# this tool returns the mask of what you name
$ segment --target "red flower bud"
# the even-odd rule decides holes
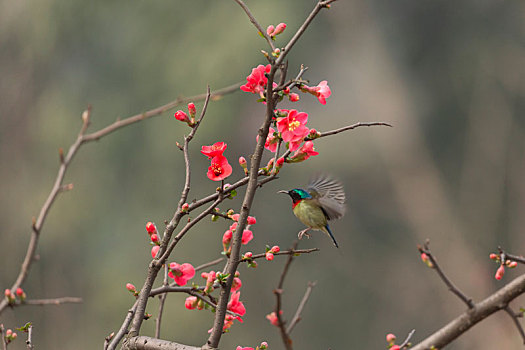
[[[500,265],[500,266],[497,270],[495,275],[495,279],[497,280],[501,280],[505,272],[504,267],[504,265]]]
[[[268,253],[267,251],[265,258],[266,256],[266,260],[271,261],[274,259],[274,255],[270,250]]]
[[[152,234],[150,237],[152,242],[157,243],[159,240],[158,235],[156,234]]]
[[[193,102],[190,102],[188,105],[188,110],[190,114],[191,117],[194,117],[196,113],[196,108]]]
[[[155,226],[152,222],[148,222],[146,225],[146,229],[149,234],[155,233],[157,231]]]
[[[394,334],[390,333],[388,335],[387,333],[386,339],[388,343],[391,343],[395,341],[396,340],[396,336]]]
[[[280,251],[280,247],[276,245],[272,247],[270,251],[274,253],[278,253]]]

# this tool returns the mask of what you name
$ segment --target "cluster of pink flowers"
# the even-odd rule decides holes
[[[169,264],[169,269],[168,276],[174,280],[180,287],[186,285],[187,281],[193,278],[195,274],[195,269],[191,264],[187,263],[180,264],[173,262]]]
[[[227,144],[223,142],[217,142],[210,146],[202,146],[201,153],[211,159],[211,163],[208,169],[207,175],[210,180],[217,181],[221,181],[228,177],[232,174],[232,168],[225,156],[224,157],[223,153],[227,147]]]
[[[151,251],[152,258],[155,258],[160,248],[160,243],[157,229],[154,223],[150,222],[149,221],[146,225],[146,230],[150,238],[151,242],[151,244],[153,244]]]
[[[519,264],[515,261],[514,261],[507,259],[503,262],[501,260],[501,256],[497,254],[491,253],[489,257],[493,260],[500,264],[500,265],[496,272],[495,277],[496,280],[501,280],[505,272],[505,266],[509,267],[510,268],[514,268]]]
[[[386,339],[389,345],[388,349],[391,350],[400,350],[400,346],[399,345],[395,345],[396,336],[394,334],[390,333],[388,335],[387,333]]]
[[[266,86],[268,79],[266,76],[266,74],[270,73],[271,67],[270,63],[266,66],[262,65],[259,65],[255,68],[253,68],[251,74],[247,78],[247,83],[239,88],[243,91],[248,92],[254,94],[259,94],[261,98],[264,98],[264,90]]]
[[[191,127],[195,126],[195,122],[196,108],[194,103],[190,102],[188,105],[188,111],[190,116],[188,118],[188,116],[184,111],[180,110],[177,111],[174,115],[175,118],[180,121],[186,123]]]
[[[266,260],[271,261],[274,259],[274,254],[278,253],[280,251],[280,247],[276,245],[271,248],[272,249],[267,248],[266,254],[265,256]]]
[[[234,214],[230,216],[234,222],[230,225],[229,229],[224,232],[222,240],[223,248],[225,253],[229,253],[231,250],[231,241],[233,237],[233,234],[237,227],[240,214]],[[243,232],[242,237],[242,244],[245,245],[249,243],[253,238],[253,233],[250,229],[250,226],[256,223],[255,217],[249,216],[247,219],[247,224],[246,228]]]
[[[266,314],[266,318],[270,321],[271,324],[275,326],[279,326],[278,318],[276,312],[274,311],[267,315]],[[279,312],[279,316],[280,316],[284,313],[283,312],[281,309]]]
[[[22,288],[18,287],[14,293],[9,289],[5,289],[4,293],[5,297],[10,305],[14,304],[16,302],[16,298],[17,298],[21,301],[19,302],[24,302],[27,296],[26,295]]]

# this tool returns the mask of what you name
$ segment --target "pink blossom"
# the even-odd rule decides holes
[[[238,290],[242,287],[242,282],[240,278],[238,277],[234,277],[234,279],[232,285],[231,291],[234,292]]]
[[[300,98],[298,94],[294,93],[290,93],[292,94],[289,94],[289,99],[291,102],[295,102],[299,101]]]
[[[267,66],[260,65],[255,68],[253,68],[251,74],[247,78],[247,83],[239,88],[243,91],[261,95],[261,97],[264,96],[264,89],[267,83],[268,78],[264,75],[270,72],[271,68],[271,64],[265,65]]]
[[[507,261],[507,266],[510,268],[514,268],[516,267],[518,263],[515,261]]]
[[[256,218],[251,216],[248,216],[247,221],[248,225],[252,225],[256,224]],[[240,214],[235,214],[231,217],[234,221],[238,222],[239,216],[240,218]],[[236,225],[235,226],[236,228]]]
[[[280,252],[280,247],[276,245],[272,247],[271,250],[273,253],[276,253]]]
[[[267,251],[265,256],[266,260],[271,261],[274,259],[274,255],[270,250],[268,253]]]
[[[254,350],[254,348],[252,347],[245,347],[237,346],[236,350]]]
[[[243,231],[242,238],[242,244],[246,245],[248,243],[253,239],[253,234],[251,230],[247,230],[247,229]]]
[[[252,252],[246,252],[244,255],[244,257],[249,259],[252,258],[253,254]]]
[[[233,230],[227,230],[223,235],[222,241],[223,245],[228,245],[231,241],[233,232],[231,231]]]
[[[273,25],[270,25],[268,26],[266,31],[267,35],[271,36],[275,28]]]
[[[326,104],[326,98],[327,98],[331,95],[331,91],[329,86],[328,85],[326,79],[325,81],[321,81],[316,88],[317,96],[320,103],[324,105]]]
[[[152,242],[157,243],[159,241],[158,236],[157,234],[152,234],[150,237]]]
[[[173,262],[169,264],[170,271],[168,274],[169,277],[174,279],[175,283],[176,283],[180,286],[186,285],[187,281],[194,277],[195,273],[194,267],[190,263],[178,264]]]
[[[278,130],[281,134],[283,141],[288,142],[296,142],[299,140],[303,140],[305,136],[307,136],[310,130],[305,126],[308,120],[308,114],[304,112],[297,112],[297,110],[291,109],[286,117],[278,118],[277,121],[277,126]]]
[[[217,181],[221,181],[228,177],[232,174],[232,168],[225,157],[221,155],[217,155],[212,158],[211,164],[208,169],[207,175],[210,180]]]
[[[189,208],[189,204],[188,203],[184,203],[181,208],[181,211],[186,212],[187,212]]]
[[[201,151],[201,153],[211,159],[212,158],[216,156],[222,156],[224,151],[227,147],[227,144],[223,142],[217,142],[210,146],[202,146]]]
[[[495,279],[497,280],[501,280],[505,272],[504,265],[502,264],[497,270],[495,275]]]
[[[160,248],[160,246],[156,245],[152,247],[151,252],[152,258],[155,258]]]
[[[308,159],[310,156],[314,156],[319,154],[320,153],[316,152],[312,141],[308,141],[304,143],[304,145],[295,152],[289,160],[293,163],[301,162]]]
[[[239,301],[240,296],[240,292],[236,291],[231,294],[230,300],[227,305],[227,309],[241,316],[243,316],[246,312],[246,311],[245,307],[241,301]],[[238,318],[242,323],[242,321],[239,316]]]
[[[185,306],[187,309],[192,310],[196,308],[197,306],[198,300],[196,296],[189,296],[191,297],[187,297],[185,301]]]
[[[269,313],[271,314],[266,315],[266,318],[270,321],[272,325],[277,326],[279,325],[277,316],[275,312]],[[282,315],[283,311],[281,309],[279,312],[279,315]]]

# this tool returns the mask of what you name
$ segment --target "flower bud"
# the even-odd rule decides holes
[[[266,254],[266,260],[271,261],[274,259],[274,254],[270,251],[269,250]]]
[[[24,301],[26,299],[26,295],[22,288],[21,289],[20,287],[16,289],[16,295],[21,299],[19,300]]]
[[[272,32],[272,36],[275,36],[281,34],[285,29],[286,28],[286,24],[285,23],[281,23],[276,26],[274,31]]]
[[[196,114],[196,108],[194,103],[192,102],[191,101],[188,105],[188,110],[191,117],[194,118]]]
[[[267,28],[266,32],[268,36],[272,36],[272,34],[275,28],[273,25],[269,25]]]
[[[245,175],[248,175],[249,172],[247,168],[247,163],[246,159],[242,156],[240,157],[239,158],[239,163],[242,168],[243,168]]]
[[[276,245],[272,247],[270,251],[274,253],[276,253],[280,252],[280,247]]]
[[[253,254],[252,252],[246,252],[244,255],[245,258],[250,259],[252,258]]]
[[[497,270],[495,275],[495,279],[497,280],[501,280],[505,272],[503,263]]]
[[[152,234],[150,237],[152,242],[157,243],[158,243],[159,239],[157,234]]]
[[[514,268],[519,264],[515,261],[507,261],[507,266],[510,268]]]
[[[187,114],[181,110],[178,110],[174,115],[174,117],[178,120],[183,122],[190,123],[190,119],[189,119]]]
[[[386,339],[386,340],[388,343],[392,343],[396,340],[396,336],[394,334],[391,333],[387,334]]]
[[[155,258],[157,255],[160,248],[160,246],[156,245],[152,247],[151,252],[152,258]]]
[[[132,284],[131,283],[127,283],[126,285],[126,289],[129,291],[134,293],[136,291],[136,287]]]
[[[189,204],[188,203],[184,203],[181,208],[182,213],[183,212],[187,212],[189,208]]]
[[[154,223],[150,222],[149,221],[146,225],[146,229],[149,235],[150,234],[155,233],[157,231],[155,226]]]
[[[247,221],[248,225],[252,225],[256,224],[256,218],[251,216],[248,216]]]
[[[290,95],[289,93],[289,100],[292,102],[296,102],[300,100],[299,95],[295,93],[291,93]]]
[[[499,255],[495,254],[496,253],[491,253],[489,256],[490,259],[494,260],[498,260],[500,259]]]
[[[259,350],[264,350],[268,348],[268,343],[266,342],[262,342],[259,347],[261,349]]]

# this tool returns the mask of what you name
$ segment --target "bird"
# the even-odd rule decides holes
[[[345,204],[346,196],[342,184],[330,176],[325,174],[314,176],[305,189],[297,188],[288,191],[282,190],[277,192],[287,194],[291,197],[293,213],[307,228],[299,232],[298,237],[300,239],[304,236],[311,237],[307,232],[311,229],[321,231],[331,238],[335,247],[338,248],[339,246],[329,226],[328,221],[341,218],[344,214],[346,209]]]

